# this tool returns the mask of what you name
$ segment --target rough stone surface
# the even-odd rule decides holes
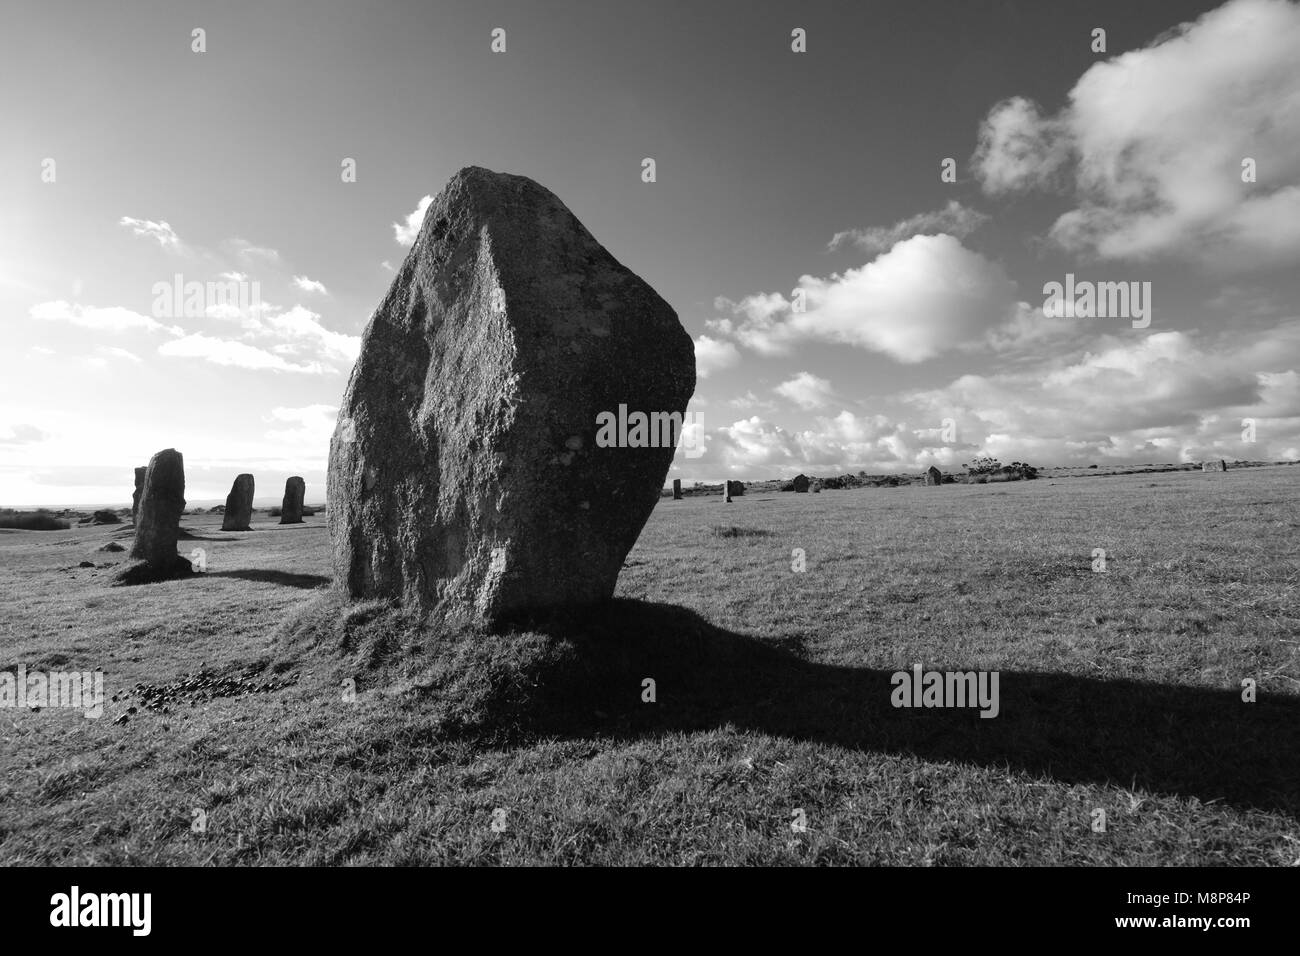
[[[680,479],[673,479],[673,500],[682,500],[681,481]]]
[[[147,466],[136,467],[134,473],[134,486],[132,512],[132,523],[134,527],[138,522],[138,511],[147,471]]]
[[[303,504],[305,492],[305,480],[298,476],[287,478],[281,509],[281,517],[280,524],[303,523]]]
[[[943,475],[936,466],[932,466],[927,469],[924,478],[924,484],[928,486],[937,486],[942,484]]]
[[[221,531],[246,531],[250,530],[255,484],[253,474],[244,473],[236,478],[227,497],[224,509]],[[215,511],[219,509],[209,509]]]
[[[671,447],[598,447],[597,416],[603,413],[683,414],[696,382],[692,341],[667,303],[605,250],[554,194],[528,179],[470,167],[457,173],[429,208],[415,243],[366,329],[330,447],[329,520],[336,582],[351,598],[388,598],[454,618],[488,623],[610,599],[622,564],[657,502],[675,450]]]
[[[740,481],[727,480],[726,485],[727,485],[726,492],[729,497],[736,497],[743,496],[745,492],[745,485]]]
[[[797,493],[808,493],[810,485],[810,479],[805,474],[798,474],[793,480],[793,490]]]
[[[182,454],[174,449],[166,449],[155,454],[150,460],[143,483],[134,538],[129,558],[145,562],[150,573],[163,574],[170,573],[179,562],[189,563],[176,554],[180,519],[185,507],[185,480]]]
[[[1211,460],[1203,462],[1202,469],[1205,472],[1210,472],[1227,471],[1225,460]]]

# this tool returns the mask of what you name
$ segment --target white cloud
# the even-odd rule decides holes
[[[978,146],[972,162],[983,189],[987,194],[994,195],[1034,188],[1041,188],[1052,182],[1069,159],[1070,152],[1067,131],[1061,122],[1043,118],[1037,104],[1023,97],[1013,97],[996,104],[981,125],[978,136]]]
[[[252,264],[259,263],[273,265],[280,263],[281,259],[280,253],[273,248],[258,246],[244,239],[236,237],[226,241],[224,244],[227,250],[245,262]]]
[[[107,356],[127,360],[136,363],[142,362],[141,358],[128,350],[117,347],[98,347],[96,351],[101,354]]]
[[[431,195],[425,195],[419,202],[414,210],[406,218],[404,223],[396,222],[392,224],[397,242],[404,247],[412,245],[419,232],[426,212],[433,199]]]
[[[799,373],[794,378],[777,385],[774,391],[803,408],[808,409],[823,407],[830,403],[833,396],[830,382],[804,371]]]
[[[0,445],[18,445],[35,443],[43,441],[50,437],[47,433],[32,424],[14,424],[6,426],[0,426]]]
[[[1282,0],[1233,0],[1193,22],[1164,33],[1153,45],[1095,64],[1075,83],[1067,108],[1046,119],[1024,98],[997,105],[984,124],[976,160],[987,191],[1019,190],[1048,183],[1068,148],[1079,205],[1056,220],[1050,236],[1063,247],[1109,259],[1179,258],[1227,271],[1293,263],[1300,258],[1300,72],[1295,61],[1300,45],[1300,5]],[[1242,182],[1242,160],[1248,157],[1257,161],[1258,183]]]
[[[316,280],[311,279],[305,276],[293,276],[293,281],[297,288],[305,292],[312,292],[324,295],[329,295],[324,284]]]
[[[118,224],[130,228],[135,236],[142,236],[157,241],[161,247],[170,251],[179,251],[182,247],[179,237],[168,223],[164,221],[157,222],[132,218],[127,216],[122,216]]]
[[[394,272],[395,270],[391,263],[385,260],[380,263],[381,268],[385,270],[390,272]]]
[[[165,343],[159,347],[159,353],[166,356],[200,358],[217,365],[239,367],[247,369],[309,374],[322,374],[328,370],[319,363],[313,362],[303,365],[293,364],[267,351],[244,343],[219,339],[196,333]]]
[[[798,288],[805,296],[805,310],[800,312],[780,294],[750,296],[738,303],[719,300],[740,319],[713,320],[709,327],[734,336],[741,344],[765,354],[785,354],[797,342],[811,340],[837,343],[880,352],[906,364],[920,362],[947,351],[982,342],[990,329],[1003,325],[1014,317],[1017,304],[1013,285],[999,265],[967,249],[951,235],[918,236],[902,241],[867,265],[824,279],[806,275],[800,278]]]
[[[296,304],[285,313],[265,316],[263,320],[266,328],[290,339],[305,340],[315,344],[324,358],[328,360],[352,363],[358,358],[360,347],[360,337],[333,332],[320,324],[320,315]]]
[[[730,342],[711,338],[706,335],[700,335],[694,341],[696,367],[697,375],[701,378],[707,378],[711,372],[731,367],[738,363],[740,356],[736,346]]]
[[[229,281],[242,282],[247,281],[249,277],[247,273],[235,271],[228,271],[220,273],[220,277]]]
[[[29,314],[32,318],[48,321],[64,321],[76,326],[93,330],[117,333],[139,329],[151,331],[166,330],[178,335],[180,330],[167,328],[152,318],[122,307],[96,307],[70,303],[64,299],[36,304],[30,308]]]
[[[288,426],[268,430],[265,437],[272,441],[294,445],[314,446],[327,449],[336,426],[338,407],[324,404],[315,404],[302,407],[274,407],[267,420],[275,424]]]
[[[842,231],[835,234],[827,247],[832,250],[851,244],[873,256],[893,248],[896,243],[920,234],[947,234],[963,239],[978,229],[990,219],[988,215],[951,199],[944,208],[930,212],[921,213],[901,221],[890,227],[872,227]]]

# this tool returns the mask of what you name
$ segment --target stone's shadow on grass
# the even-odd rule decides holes
[[[130,559],[119,567],[112,577],[111,587],[145,585],[180,579],[186,579],[199,576],[187,559],[178,556],[170,567],[164,568],[154,567],[141,560]]]
[[[228,533],[225,535],[203,535],[197,534],[190,530],[181,528],[177,534],[178,540],[220,541],[225,542],[229,542],[236,539],[230,538]]]
[[[305,605],[279,635],[281,655],[323,654],[334,660],[337,675],[354,677],[359,692],[395,693],[432,712],[439,734],[467,739],[488,747],[509,747],[547,738],[631,740],[671,732],[704,731],[730,724],[738,729],[857,750],[912,754],[924,759],[1005,768],[1073,784],[1105,783],[1300,815],[1300,700],[1265,695],[1255,704],[1242,703],[1238,692],[1033,672],[1000,671],[1000,714],[981,719],[978,709],[904,709],[891,706],[892,671],[817,664],[785,647],[714,626],[687,608],[623,599],[563,618],[527,622],[500,633],[440,629],[381,602],[343,606],[337,592],[326,592]],[[967,661],[920,661],[925,670],[969,670]],[[641,701],[646,677],[655,680],[656,703]]]
[[[305,589],[315,589],[331,584],[331,578],[323,575],[285,572],[273,569],[241,569],[221,572],[205,572],[207,577],[236,579],[268,583]]]

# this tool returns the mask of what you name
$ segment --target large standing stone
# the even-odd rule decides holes
[[[138,511],[147,471],[147,466],[135,467],[134,476],[134,486],[132,510],[132,522],[133,526],[137,524],[138,520]]]
[[[305,491],[305,480],[301,477],[295,476],[287,479],[282,503],[280,524],[303,523],[303,506]]]
[[[1205,472],[1219,472],[1226,471],[1226,461],[1221,460],[1209,460],[1202,463],[1202,470]]]
[[[679,423],[696,383],[692,342],[669,305],[601,246],[554,194],[529,179],[471,167],[458,172],[427,210],[420,234],[367,328],[341,407],[329,457],[329,518],[336,583],[352,598],[390,598],[456,619],[494,623],[526,613],[588,604],[611,598],[623,562],[658,500],[674,451],[674,438],[663,435],[662,421],[673,414]],[[659,414],[660,431],[628,428],[625,441],[597,444],[597,416],[622,416],[620,406],[631,416]]]
[[[943,475],[936,466],[932,466],[927,469],[924,478],[924,484],[927,486],[937,486],[942,484]]]
[[[245,473],[237,477],[226,500],[221,531],[246,531],[250,530],[255,484],[254,475]]]
[[[187,571],[190,563],[177,555],[180,519],[185,507],[185,480],[182,454],[174,449],[166,449],[155,454],[150,460],[143,483],[135,534],[129,558],[144,562],[151,576],[165,576],[179,570],[182,564]]]
[[[729,498],[743,496],[745,492],[745,487],[742,481],[734,480],[726,480],[726,493]]]
[[[810,485],[810,479],[805,475],[801,473],[793,479],[793,490],[798,493],[808,493]]]
[[[673,500],[682,500],[681,479],[673,479]]]

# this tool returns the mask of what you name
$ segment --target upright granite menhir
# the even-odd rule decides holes
[[[305,493],[305,480],[301,477],[295,476],[287,479],[282,503],[280,524],[303,523],[303,505]]]
[[[185,507],[185,480],[182,454],[174,449],[165,449],[151,458],[145,474],[139,506],[134,539],[128,557],[135,563],[123,570],[119,577],[128,583],[140,583],[191,573],[190,561],[178,555],[179,522]]]
[[[527,178],[470,167],[456,174],[426,212],[420,234],[369,324],[341,406],[329,463],[329,519],[336,584],[354,599],[387,598],[458,620],[492,624],[524,614],[594,603],[612,596],[619,570],[659,498],[675,449],[661,442],[647,447],[600,447],[596,443],[597,415],[620,410],[682,415],[695,387],[693,343],[668,304],[602,247],[554,194]]]
[[[226,500],[221,531],[248,531],[251,527],[255,482],[253,474],[244,473],[237,477]]]

